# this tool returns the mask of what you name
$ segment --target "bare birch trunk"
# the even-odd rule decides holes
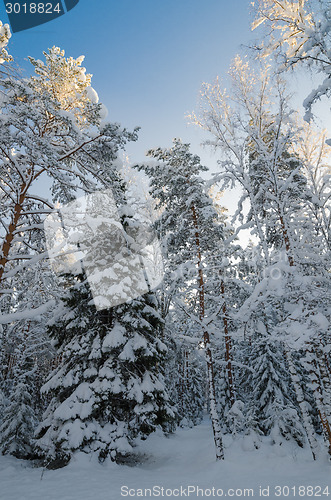
[[[214,371],[214,367],[211,349],[210,346],[210,337],[209,333],[205,328],[204,335],[204,344],[206,356],[208,377],[208,390],[210,406],[210,415],[212,424],[216,454],[216,460],[224,460],[224,451],[221,431],[215,396]],[[194,205],[192,204],[191,209],[193,222],[195,230],[195,239],[197,256],[198,268],[199,305],[199,318],[201,322],[204,320],[205,312],[205,301],[204,278],[202,263],[202,256],[200,242],[200,230],[196,211]]]
[[[206,350],[207,363],[208,379],[209,398],[210,408],[210,415],[212,423],[213,432],[216,451],[216,460],[224,460],[224,451],[221,431],[215,395],[214,378],[213,362],[211,350],[208,342]],[[204,337],[206,345],[206,332]]]

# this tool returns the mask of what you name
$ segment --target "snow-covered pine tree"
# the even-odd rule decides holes
[[[206,293],[205,268],[208,264],[208,256],[217,250],[219,254],[219,245],[223,238],[223,227],[219,222],[217,213],[209,196],[205,191],[204,182],[200,175],[207,168],[202,166],[199,157],[190,153],[188,144],[184,144],[178,139],[174,139],[172,148],[168,149],[157,148],[148,152],[148,155],[157,161],[144,165],[139,165],[138,169],[144,171],[150,180],[150,194],[158,203],[156,208],[162,208],[163,211],[156,224],[166,243],[166,252],[165,257],[170,263],[175,276],[181,274],[181,282],[179,292],[173,301],[174,305],[185,311],[189,318],[193,315],[202,335],[207,363],[208,383],[208,396],[210,404],[210,410],[215,442],[217,459],[223,459],[224,455],[220,425],[215,396],[214,377],[214,367],[211,340],[211,328],[208,324],[208,303]],[[210,313],[215,312],[215,303]]]
[[[13,293],[7,278],[19,272],[24,261],[35,262],[48,256],[39,249],[30,250],[29,244],[31,233],[40,231],[43,227],[40,223],[46,215],[54,209],[53,202],[67,203],[76,197],[78,191],[90,193],[100,189],[112,188],[116,192],[117,177],[111,174],[118,169],[118,152],[128,140],[136,140],[137,136],[136,131],[129,133],[117,124],[104,123],[105,108],[100,104],[96,93],[90,84],[91,78],[82,66],[83,58],[66,58],[64,52],[54,47],[44,54],[46,61],[30,59],[34,67],[36,76],[26,79],[0,77],[1,98],[0,129],[0,146],[2,153],[0,162],[1,224],[5,229],[0,236],[0,299],[7,303]],[[53,196],[42,198],[36,191],[36,183],[43,177],[48,177]],[[18,245],[20,249],[20,254],[17,258]],[[33,219],[40,217],[38,223]]]

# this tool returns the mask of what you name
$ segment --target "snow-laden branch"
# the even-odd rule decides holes
[[[0,315],[0,324],[7,324],[16,321],[24,320],[29,319],[33,319],[46,313],[49,309],[54,308],[56,304],[56,300],[51,300],[36,309],[29,309],[25,311],[22,311],[9,314]]]

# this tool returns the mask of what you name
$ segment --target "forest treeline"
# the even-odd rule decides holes
[[[261,0],[255,4],[253,28],[261,39],[246,56],[235,56],[227,77],[227,90],[221,79],[203,85],[199,107],[188,119],[209,134],[206,143],[218,158],[218,171],[212,175],[186,143],[176,138],[171,145],[148,150],[146,162],[122,169],[124,145],[139,138],[139,132],[107,121],[105,107],[100,104],[81,57],[74,59],[55,46],[44,53],[43,61],[29,57],[34,73],[25,79],[17,71],[9,49],[10,31],[8,25],[0,25],[0,451],[17,457],[36,460],[50,468],[65,466],[76,451],[96,452],[101,462],[107,458],[122,463],[138,460],[136,444],[159,428],[169,435],[178,427],[199,425],[206,410],[210,413],[217,460],[227,460],[222,441],[225,433],[244,440],[246,449],[259,449],[264,438],[279,448],[285,440],[310,449],[314,460],[331,453],[330,262],[330,154],[331,138],[316,126],[316,102],[321,101],[330,107],[331,79],[330,7],[328,1],[288,0]],[[91,212],[87,223],[75,218],[85,262],[69,258],[64,269],[55,271],[45,233],[45,220],[83,196]],[[318,83],[303,102],[304,114],[293,110],[293,99],[288,90],[291,74],[309,69]],[[162,283],[133,295],[145,273],[142,258],[145,250],[151,273],[163,273]],[[87,269],[104,269],[93,276],[119,305],[95,299]],[[222,192],[232,189],[239,201],[233,218],[222,205]],[[111,191],[118,217],[114,222],[112,209],[94,194]],[[246,247],[241,236],[243,229],[251,238]],[[117,249],[109,268],[109,248]],[[140,243],[141,228],[148,228]],[[138,183],[147,185],[144,194]]]

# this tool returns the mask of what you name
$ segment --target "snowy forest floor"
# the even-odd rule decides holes
[[[66,468],[51,471],[34,468],[27,462],[8,457],[0,456],[0,500],[119,500],[126,497],[121,494],[121,487],[126,486],[135,490],[126,498],[142,497],[149,498],[148,492],[140,495],[138,489],[152,488],[156,486],[164,487],[164,491],[160,490],[160,497],[169,498],[181,497],[202,498],[202,492],[188,494],[188,486],[210,489],[215,488],[215,494],[211,491],[211,497],[218,498],[216,489],[223,488],[224,496],[261,498],[259,488],[270,487],[269,498],[284,498],[275,495],[274,486],[298,487],[302,485],[321,486],[320,498],[328,498],[322,491],[328,484],[331,497],[331,465],[324,461],[313,462],[308,448],[302,450],[289,442],[280,448],[273,445],[266,439],[259,450],[247,451],[243,439],[234,440],[229,435],[224,439],[226,458],[224,462],[215,462],[212,432],[210,421],[206,418],[202,424],[192,429],[180,429],[173,435],[168,438],[154,434],[138,448],[147,457],[143,463],[134,467],[119,465],[108,462],[101,465],[92,457],[82,454],[77,455]],[[175,491],[173,497],[168,489],[176,489],[182,486],[184,490],[182,496]],[[299,495],[297,489],[295,497],[308,498],[309,495]],[[245,493],[243,489],[254,489],[254,497],[250,491]],[[286,498],[294,498],[293,489]],[[209,496],[206,490],[204,497]],[[127,487],[122,493],[128,492]],[[238,491],[229,491],[231,488]]]

